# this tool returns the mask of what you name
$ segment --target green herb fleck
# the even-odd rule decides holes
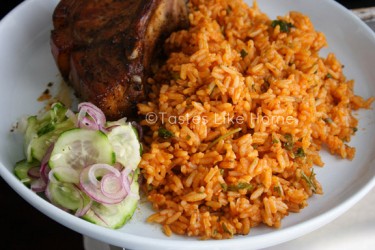
[[[236,128],[238,129],[235,129],[219,137],[212,142],[208,145],[208,149],[209,149],[222,140],[223,140],[232,135],[241,131],[241,128]]]
[[[228,191],[236,191],[244,189],[247,190],[252,190],[253,188],[253,186],[249,183],[241,182],[236,185],[229,185],[227,188]]]
[[[248,54],[246,50],[242,49],[240,52],[242,58],[245,58]]]
[[[282,32],[289,33],[291,28],[292,28],[296,27],[291,23],[281,20],[273,20],[271,24],[271,25],[274,29],[276,26],[280,26],[280,31]]]
[[[224,169],[220,169],[220,174],[223,175],[224,175],[225,170]]]
[[[303,149],[304,148],[299,147],[301,148],[298,148],[294,155],[298,158],[299,157],[305,157],[305,153]]]
[[[329,72],[326,76],[327,79],[332,78],[334,77],[332,76]]]
[[[65,116],[66,110],[66,108],[60,103],[55,103],[51,108],[51,109],[48,114],[50,116],[48,120],[43,122],[42,125],[42,126],[37,132],[37,134],[39,137],[52,131],[55,130],[55,125],[56,123],[64,121],[66,118],[66,114]],[[46,118],[41,118],[44,119]]]
[[[158,135],[160,138],[167,139],[168,139],[174,136],[174,134],[170,131],[165,128],[161,127],[161,129],[160,127],[158,131]]]
[[[359,130],[358,129],[357,127],[353,127],[352,129],[354,134],[355,133]]]
[[[328,117],[329,118],[325,118],[323,119],[326,123],[330,124],[334,122],[333,121],[332,119]]]
[[[173,80],[179,80],[180,79],[180,75],[179,72],[170,72],[170,74]]]
[[[228,190],[228,187],[226,183],[221,183],[220,185],[223,190],[226,191]]]
[[[37,131],[38,138],[39,137],[43,135],[48,133],[49,132],[53,131],[55,128],[54,122],[50,122],[52,123],[49,123],[44,126]]]
[[[233,234],[227,227],[225,223],[222,223],[222,227],[224,232],[230,234],[232,237]]]
[[[254,144],[251,146],[255,149],[256,149],[260,146],[258,144]]]
[[[273,190],[279,194],[280,195],[282,195],[282,190],[280,186],[278,185],[279,186],[274,186]]]
[[[190,134],[189,136],[188,134],[186,137],[186,140],[190,140],[191,138]]]
[[[286,141],[286,142],[283,143],[284,148],[290,151],[291,150],[293,149],[294,143],[293,138],[291,134],[288,133],[284,135],[284,137]]]
[[[249,183],[243,182],[241,182],[237,185],[238,189],[245,189],[249,190],[253,189],[253,186]]]
[[[279,143],[279,140],[277,139],[273,139],[272,141],[272,145],[273,144]]]
[[[311,188],[312,192],[316,193],[316,190],[317,188],[314,181],[315,175],[314,171],[312,169],[312,171],[309,177],[303,172],[305,171],[301,171],[301,175],[302,179],[304,179],[309,186]]]

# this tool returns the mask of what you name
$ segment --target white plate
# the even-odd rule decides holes
[[[49,33],[51,29],[51,15],[57,0],[29,0],[24,2],[0,22],[0,107],[1,114],[0,129],[0,174],[15,191],[36,208],[58,222],[78,232],[108,243],[133,249],[243,249],[260,248],[273,245],[296,238],[320,227],[342,214],[366,194],[375,184],[375,146],[375,110],[357,112],[360,119],[359,130],[350,144],[357,147],[357,155],[353,161],[341,160],[322,151],[325,167],[316,170],[318,179],[323,186],[325,194],[321,196],[317,195],[308,200],[309,206],[297,214],[292,214],[283,220],[282,229],[274,229],[263,226],[252,229],[250,235],[222,241],[209,240],[205,241],[177,236],[166,238],[158,226],[146,224],[144,219],[152,212],[145,203],[140,206],[131,222],[119,230],[110,230],[89,223],[65,212],[52,205],[35,194],[18,181],[12,173],[13,164],[22,158],[22,140],[9,132],[12,123],[23,115],[36,113],[43,105],[35,100],[45,88],[48,82],[60,83],[59,74],[50,52],[49,43]],[[330,47],[323,52],[333,51],[345,66],[344,72],[348,77],[356,79],[355,92],[365,97],[375,95],[375,37],[373,32],[363,23],[344,8],[332,1],[290,0],[260,0],[259,5],[272,19],[291,10],[297,10],[309,15],[317,29],[325,33]]]

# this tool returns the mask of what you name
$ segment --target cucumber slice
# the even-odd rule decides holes
[[[60,135],[56,142],[49,161],[49,165],[51,169],[58,168],[70,168],[77,171],[79,173],[84,167],[98,163],[102,163],[111,165],[115,163],[116,156],[110,143],[106,135],[100,131],[81,129],[73,129],[65,132]],[[57,171],[54,176],[61,181],[71,182],[71,180],[67,180],[64,178],[68,175],[59,175]]]
[[[41,161],[48,148],[52,143],[56,141],[58,136],[63,132],[70,129],[74,128],[74,123],[64,115],[68,109],[60,103],[55,103],[50,110],[40,117],[32,116],[28,118],[28,123],[25,135],[25,139],[24,150],[28,161],[30,162],[34,159]]]
[[[30,116],[27,120],[27,126],[25,134],[24,149],[25,154],[28,162],[32,162],[33,158],[32,159],[32,154],[31,141],[37,138],[37,117],[35,116]]]
[[[132,125],[130,123],[118,126],[113,128],[108,134],[108,138],[113,147],[116,154],[116,160],[124,166],[132,169],[136,169],[141,159],[141,154],[140,156],[141,148],[137,135],[136,131]]]
[[[28,185],[31,183],[31,179],[28,174],[28,172],[31,168],[40,166],[40,162],[39,162],[35,160],[31,162],[28,162],[27,160],[24,160],[17,162],[14,169],[14,172],[17,177],[20,181],[26,185]]]
[[[54,130],[56,124],[62,122],[67,119],[66,115],[67,109],[63,104],[59,103],[55,103],[48,112],[44,113],[42,117],[38,119],[38,127],[37,134],[39,137],[53,130]]]
[[[48,196],[52,203],[61,207],[74,211],[84,206],[90,202],[90,200],[87,195],[80,191],[75,185],[70,183],[56,182],[49,182],[47,188],[47,192]]]
[[[139,133],[138,132],[137,128],[132,125],[132,128],[137,137],[137,141],[138,140],[140,147],[139,149],[140,157],[143,153],[143,146],[141,142],[140,141]]]
[[[134,174],[134,180],[130,187],[131,193],[133,194],[137,194],[136,196],[132,195],[128,195],[123,201],[117,204],[110,205],[104,204],[100,204],[95,202],[90,209],[82,218],[92,223],[102,226],[114,229],[117,229],[121,227],[132,218],[138,203],[139,197],[135,197],[139,194],[138,173],[137,169]]]
[[[55,124],[53,130],[46,133],[39,137],[35,138],[30,142],[29,146],[31,149],[31,157],[40,161],[42,160],[47,150],[51,144],[55,142],[62,133],[73,128],[74,128],[74,123],[70,120],[66,120],[62,122]]]

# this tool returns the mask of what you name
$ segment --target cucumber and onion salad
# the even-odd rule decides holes
[[[124,119],[112,122],[107,122],[105,116],[101,110],[92,104],[84,102],[79,104],[77,114],[73,112],[60,103],[55,103],[48,112],[39,117],[35,116],[30,116],[27,121],[24,144],[25,159],[17,163],[14,171],[16,176],[25,184],[31,187],[33,191],[39,193],[44,192],[45,196],[55,205],[88,221],[105,227],[114,228],[122,227],[133,215],[139,199],[139,188],[138,179],[139,171],[137,167],[141,158],[141,146],[138,136],[139,125],[129,123]]]

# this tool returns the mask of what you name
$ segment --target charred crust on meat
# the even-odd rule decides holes
[[[55,10],[53,16],[54,29],[51,33],[51,50],[57,65],[64,79],[69,81],[76,93],[82,100],[92,102],[103,110],[109,120],[119,119],[124,116],[135,116],[137,112],[136,104],[146,100],[147,88],[146,82],[151,73],[151,62],[160,57],[160,49],[165,38],[169,36],[171,32],[188,26],[187,4],[185,0],[103,0],[99,1],[85,0],[61,0]]]

